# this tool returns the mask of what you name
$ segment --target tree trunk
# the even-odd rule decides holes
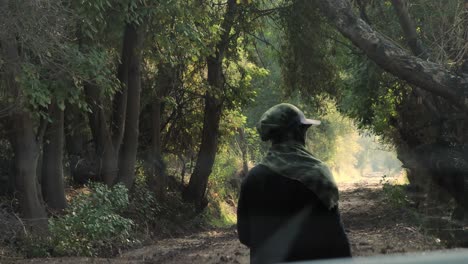
[[[139,124],[140,102],[141,83],[140,68],[140,63],[141,63],[139,47],[141,42],[141,37],[134,25],[127,24],[126,27],[124,39],[128,38],[132,40],[130,43],[131,45],[129,57],[128,88],[127,86],[127,105],[125,127],[123,142],[120,153],[119,172],[118,181],[123,183],[129,190],[133,184],[135,176],[135,168],[138,145]]]
[[[188,185],[183,194],[185,202],[186,201],[194,203],[197,209],[201,210],[205,208],[207,204],[207,201],[205,196],[208,179],[213,167],[217,151],[219,131],[219,125],[222,112],[222,105],[218,100],[207,93],[205,97],[204,120],[203,124],[202,139],[195,168],[191,177]]]
[[[28,112],[22,111],[24,106],[20,105],[19,107],[14,108],[13,113],[7,121],[5,126],[9,128],[10,133],[8,134],[12,147],[14,155],[15,187],[19,203],[21,216],[23,217],[27,226],[33,231],[38,232],[47,230],[47,216],[44,205],[41,199],[40,190],[38,187],[37,166],[38,164],[39,148],[34,131],[34,122]],[[3,60],[4,77],[3,82],[8,97],[13,99],[20,98],[21,92],[21,88],[17,81],[20,70],[19,66],[21,62],[18,52],[18,46],[16,42],[16,36],[12,34],[1,40],[0,47],[0,56]],[[9,1],[5,0],[0,0],[0,9],[8,11]]]
[[[167,185],[167,176],[165,172],[165,165],[162,157],[161,144],[161,98],[155,98],[152,103],[152,131],[151,146],[150,155],[151,173],[152,175],[150,184],[153,188],[157,197],[163,200],[165,196],[165,192]]]
[[[65,196],[63,170],[63,158],[64,136],[64,112],[54,103],[50,105],[50,114],[53,121],[49,126],[45,137],[46,143],[45,141],[43,152],[42,177],[41,183],[44,199],[49,207],[53,209],[61,210],[65,209],[66,205],[67,205]]]
[[[37,175],[37,169],[39,153],[39,148],[33,128],[33,121],[28,113],[21,112],[12,116],[12,122],[14,129],[11,136],[15,159],[15,185],[20,207],[20,211],[25,223],[35,232],[41,232],[47,230],[47,216],[44,205],[40,198],[40,192]]]
[[[186,171],[186,158],[181,154],[179,154],[178,157],[181,163],[181,171],[180,176],[181,174],[181,183],[182,185],[180,186],[184,186],[185,183],[184,183]]]
[[[232,41],[237,41],[236,38],[231,39],[230,34],[237,12],[237,4],[236,0],[228,0],[228,6],[221,26],[223,32],[217,45],[215,55],[207,58],[208,76],[207,81],[213,91],[207,91],[205,94],[204,122],[203,123],[202,138],[196,165],[187,187],[182,194],[185,201],[193,203],[198,210],[202,210],[207,206],[206,191],[208,181],[215,159],[218,145],[219,127],[220,119],[222,115],[223,102],[219,97],[224,86],[223,69],[223,60],[229,44]]]
[[[392,0],[392,3],[397,15],[406,40],[410,49],[414,55],[418,57],[423,59],[427,59],[428,55],[423,47],[421,42],[418,37],[416,29],[416,26],[414,22],[411,18],[409,14],[408,5],[406,0]]]
[[[126,114],[128,95],[128,82],[130,62],[130,56],[132,56],[133,49],[135,49],[135,41],[130,28],[126,27],[125,29],[123,42],[121,56],[121,62],[118,68],[117,77],[122,85],[121,89],[114,97],[113,103],[112,122],[111,126],[113,137],[113,143],[118,153],[124,136],[124,129],[126,118]]]
[[[450,71],[438,64],[410,55],[387,37],[374,30],[365,22],[353,13],[353,9],[348,0],[328,0],[324,1],[319,1],[319,6],[322,12],[337,29],[363,51],[367,54],[367,56],[385,70],[406,81],[432,93],[446,99],[453,104],[461,108],[468,109],[465,105],[465,97],[468,96],[468,76],[464,75],[460,76]]]

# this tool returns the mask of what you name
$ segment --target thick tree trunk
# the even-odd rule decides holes
[[[141,41],[140,31],[139,33],[134,25],[127,24],[124,39],[128,38],[132,40],[131,44],[132,48],[129,57],[128,85],[127,90],[127,105],[125,127],[123,142],[120,152],[119,169],[118,181],[124,184],[127,188],[131,188],[133,184],[135,176],[135,168],[138,145],[139,124],[140,102],[141,83],[140,68],[141,61],[139,48]]]
[[[414,176],[422,178],[420,181],[429,177],[439,186],[439,189],[429,189],[427,193],[436,195],[428,195],[429,198],[438,197],[442,190],[440,187],[444,189],[453,197],[460,207],[468,208],[468,195],[464,195],[465,193],[466,184],[462,174],[460,172],[445,170],[442,175],[437,169],[427,169],[427,164],[422,163],[413,170]],[[409,13],[406,0],[392,0],[392,3],[399,18],[400,24],[409,47],[413,54],[423,59],[428,59],[428,55],[422,45],[417,35],[415,23],[413,21]],[[425,105],[435,117],[439,117],[441,113],[450,113],[455,111],[449,106],[444,106],[437,108],[433,102],[433,98],[418,88],[415,89],[416,94],[424,100]],[[447,143],[446,148],[454,148],[452,147]],[[463,122],[459,122],[459,125],[463,125]]]
[[[353,42],[358,47],[367,54],[367,56],[385,70],[404,80],[436,95],[443,97],[453,104],[466,110],[465,101],[465,97],[468,96],[468,75],[460,76],[450,71],[438,64],[418,58],[409,54],[395,43],[380,33],[374,30],[365,22],[354,14],[351,6],[348,0],[326,0],[324,1],[319,1],[319,6],[322,12],[329,20],[342,34]]]
[[[61,210],[67,206],[64,189],[63,164],[64,130],[64,113],[55,103],[50,106],[50,109],[49,113],[53,121],[48,127],[45,137],[45,142],[43,151],[42,176],[41,185],[44,198],[49,208]]]
[[[20,207],[20,211],[25,223],[34,231],[41,232],[47,230],[47,216],[44,205],[41,198],[37,175],[37,169],[39,153],[39,148],[33,128],[33,121],[28,113],[21,112],[12,116],[13,131],[11,136],[15,159],[15,185],[18,196]]]
[[[47,216],[44,205],[41,199],[40,190],[38,186],[37,168],[39,152],[39,148],[34,131],[34,122],[28,112],[23,111],[21,104],[19,107],[13,107],[13,114],[6,121],[5,127],[9,128],[9,137],[13,150],[14,155],[15,187],[19,201],[20,211],[26,225],[36,232],[47,231]],[[13,98],[20,98],[21,92],[21,88],[17,82],[17,78],[20,70],[19,66],[21,61],[18,52],[18,46],[16,42],[16,36],[12,34],[1,40],[0,41],[0,56],[4,62],[3,69],[3,84],[7,93],[6,97]],[[9,1],[5,0],[0,0],[0,9],[8,10],[9,5]]]
[[[118,153],[124,136],[124,128],[125,124],[128,95],[127,93],[130,62],[131,57],[136,44],[135,37],[131,31],[131,29],[127,26],[125,29],[123,42],[121,56],[121,61],[118,68],[117,77],[122,85],[121,89],[114,97],[113,103],[112,122],[111,126],[113,137],[113,143]]]

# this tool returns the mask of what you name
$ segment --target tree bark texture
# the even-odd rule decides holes
[[[458,75],[438,64],[412,56],[408,52],[380,33],[374,30],[364,21],[356,16],[353,12],[352,6],[348,0],[328,0],[324,1],[319,1],[319,6],[322,12],[335,27],[358,47],[372,60],[385,70],[402,79],[423,89],[446,99],[453,104],[466,110],[465,101],[465,97],[468,96],[468,75]]]
[[[127,188],[131,188],[133,184],[135,176],[135,168],[138,145],[139,125],[140,104],[141,82],[140,63],[141,65],[141,55],[139,50],[142,39],[141,32],[139,32],[135,25],[127,24],[125,32],[124,39],[130,39],[131,47],[129,51],[128,85],[127,90],[127,103],[125,128],[122,147],[120,149],[119,170],[118,181],[124,184]]]
[[[43,157],[41,186],[44,199],[50,208],[58,210],[64,210],[67,204],[65,194],[65,190],[63,172],[64,124],[64,112],[54,103],[49,106],[49,113],[52,119],[52,123],[48,127],[47,131],[45,135],[45,140],[43,152]]]
[[[44,205],[41,198],[37,174],[37,169],[39,153],[39,148],[34,131],[34,125],[29,113],[20,112],[12,116],[13,131],[11,137],[13,140],[12,144],[15,157],[15,188],[18,196],[20,207],[20,211],[25,223],[34,231],[43,231],[47,229],[47,216]]]
[[[455,200],[461,207],[468,208],[468,195],[465,195],[466,191],[465,181],[463,175],[449,169],[444,170],[442,174],[437,170],[427,170],[427,164],[420,164],[414,173],[425,178],[429,175],[433,181],[440,187],[446,190]],[[411,18],[408,9],[407,2],[404,0],[392,0],[392,3],[399,18],[400,24],[409,47],[415,56],[417,56],[423,59],[427,59],[428,55],[422,46],[417,34],[415,24]],[[440,113],[450,113],[455,111],[449,106],[436,107],[430,94],[425,94],[425,92],[416,87],[415,91],[417,95],[423,98],[426,108],[429,109],[433,116],[440,118]],[[448,148],[452,148],[448,142],[445,147]],[[458,125],[463,127],[463,122],[459,122]],[[423,171],[426,173],[421,173],[418,171]]]

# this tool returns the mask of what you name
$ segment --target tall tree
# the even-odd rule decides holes
[[[220,94],[224,88],[225,82],[223,74],[223,63],[231,41],[236,41],[236,38],[231,38],[231,30],[234,25],[238,7],[237,0],[228,0],[226,9],[221,27],[222,33],[215,49],[215,54],[209,56],[206,60],[208,72],[207,81],[210,87],[204,96],[204,112],[202,138],[196,164],[188,185],[183,194],[185,200],[194,203],[198,209],[202,209],[207,205],[206,196],[206,190],[209,176],[212,170],[218,146],[219,134],[219,127],[223,106],[223,100]]]
[[[128,64],[127,101],[125,127],[122,147],[120,155],[118,181],[123,183],[128,188],[132,187],[135,176],[135,168],[138,145],[140,105],[141,81],[141,74],[140,70],[141,64],[141,53],[140,48],[142,40],[142,34],[134,24],[127,24],[125,29],[124,42],[130,42],[128,49],[129,65]]]
[[[47,226],[47,217],[44,205],[41,198],[37,174],[37,169],[40,146],[40,141],[35,129],[36,124],[30,112],[25,109],[25,105],[16,100],[13,110],[9,117],[2,121],[7,122],[3,125],[8,128],[8,133],[11,144],[13,148],[15,169],[15,186],[18,196],[21,214],[28,226],[37,231],[46,230]],[[8,97],[16,99],[23,95],[24,92],[18,80],[21,70],[21,60],[19,52],[18,37],[15,31],[6,30],[2,35],[0,40],[1,56],[4,61],[2,84]],[[10,1],[6,0],[0,0],[0,9],[4,12],[10,11]]]
[[[109,120],[107,111],[104,106],[105,102],[102,92],[96,87],[90,83],[86,84],[85,89],[87,101],[90,106],[89,120],[96,148],[97,155],[100,159],[99,172],[104,183],[111,185],[117,181],[121,181],[129,188],[132,186],[134,177],[134,169],[136,157],[136,150],[138,146],[138,119],[140,108],[140,97],[141,83],[140,68],[141,60],[140,56],[141,34],[133,23],[129,22],[125,26],[122,41],[121,63],[118,68],[117,76],[122,86],[120,91],[115,92],[113,99],[113,106],[111,116],[112,120]]]
[[[49,108],[49,112],[52,121],[48,126],[48,128],[45,133],[45,139],[43,151],[41,182],[42,192],[47,205],[51,208],[60,210],[65,209],[67,204],[65,196],[65,191],[63,170],[64,138],[64,111],[58,107],[55,101]]]

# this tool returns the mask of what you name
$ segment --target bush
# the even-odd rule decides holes
[[[151,227],[158,219],[161,214],[163,209],[159,201],[157,202],[153,192],[150,191],[145,181],[139,180],[137,175],[137,180],[134,185],[130,194],[130,205],[127,210],[126,214],[129,218],[133,219],[137,227],[138,231],[148,231],[142,229]]]
[[[89,186],[90,191],[80,194],[73,199],[66,210],[64,215],[49,219],[49,236],[44,238],[32,237],[26,238],[23,242],[23,246],[28,256],[102,256],[108,256],[114,254],[119,249],[127,247],[136,242],[132,237],[133,221],[125,218],[120,215],[129,205],[128,193],[127,189],[122,185],[117,185],[111,188],[101,184],[94,183]]]
[[[383,176],[383,179],[381,180],[383,193],[385,198],[388,203],[395,207],[408,207],[409,203],[409,199],[406,193],[405,186],[406,185],[400,185],[394,184],[389,181],[386,176]]]

